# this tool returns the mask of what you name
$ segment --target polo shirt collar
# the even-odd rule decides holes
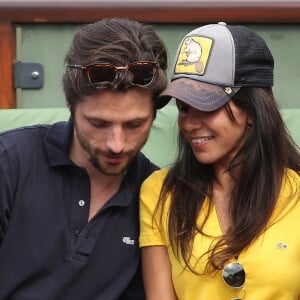
[[[45,137],[44,142],[45,147],[49,160],[51,166],[76,166],[69,157],[69,150],[71,143],[73,135],[73,121],[71,116],[67,122],[59,122],[54,124],[50,127],[48,132]],[[123,206],[125,207],[131,205],[133,197],[135,197],[136,192],[137,188],[140,184],[141,179],[140,170],[143,159],[140,152],[130,165],[122,182],[118,192],[113,196],[113,198],[104,205],[103,209],[113,206]]]
[[[132,204],[133,198],[137,197],[139,189],[138,187],[140,186],[142,179],[139,170],[139,166],[141,163],[140,153],[137,156],[130,165],[122,182],[118,191],[103,207],[103,209],[105,209],[112,206],[117,206],[124,207],[128,206]]]
[[[72,165],[74,166],[74,163],[70,160],[69,155],[69,149],[71,144],[73,133],[73,121],[71,116],[67,122],[66,121],[55,123],[50,127],[48,132],[45,137],[44,141],[45,149],[47,153],[49,160],[51,166]]]

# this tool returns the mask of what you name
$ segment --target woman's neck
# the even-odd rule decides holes
[[[231,223],[229,209],[230,203],[232,196],[232,191],[235,183],[232,177],[228,172],[223,169],[218,172],[215,176],[215,180],[213,184],[212,198],[215,208],[219,223],[222,233],[225,234],[229,228]]]

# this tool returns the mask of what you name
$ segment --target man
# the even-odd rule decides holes
[[[151,27],[125,19],[105,19],[96,23],[83,26],[75,35],[66,59],[67,66],[63,79],[64,90],[71,117],[68,122],[60,122],[50,126],[35,126],[13,130],[0,134],[0,299],[21,300],[45,300],[80,299],[85,300],[144,299],[144,295],[140,269],[140,256],[138,246],[138,193],[141,182],[157,168],[140,151],[147,139],[155,114],[155,99],[166,86],[167,78],[166,74],[167,56],[165,47]]]

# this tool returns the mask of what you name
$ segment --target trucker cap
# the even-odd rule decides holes
[[[223,22],[217,24],[211,24],[200,27],[188,33],[183,39],[177,51],[170,83],[157,99],[157,108],[161,108],[167,104],[172,97],[176,98],[190,105],[199,110],[206,111],[212,111],[218,109],[230,100],[234,94],[236,94],[241,87],[273,87],[273,77],[274,61],[271,53],[265,41],[257,34],[244,26],[236,25],[230,26]]]

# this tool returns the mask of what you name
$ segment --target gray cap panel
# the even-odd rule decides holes
[[[214,24],[212,25],[207,25],[196,29],[192,31],[187,35],[186,35],[179,48],[176,55],[176,59],[174,67],[174,72],[171,80],[178,78],[186,77],[191,78],[205,82],[225,86],[234,86],[235,60],[235,49],[233,40],[230,32],[224,24]],[[180,62],[180,54],[183,55],[183,52],[187,52],[186,50],[187,46],[185,44],[187,40],[191,38],[200,44],[201,48],[205,50],[207,47],[198,37],[209,38],[212,42],[209,55],[207,59],[206,67],[202,75],[196,70],[193,72],[187,71],[183,68],[180,68],[179,73],[176,71],[176,67]],[[202,61],[203,57],[201,56],[199,60]]]

